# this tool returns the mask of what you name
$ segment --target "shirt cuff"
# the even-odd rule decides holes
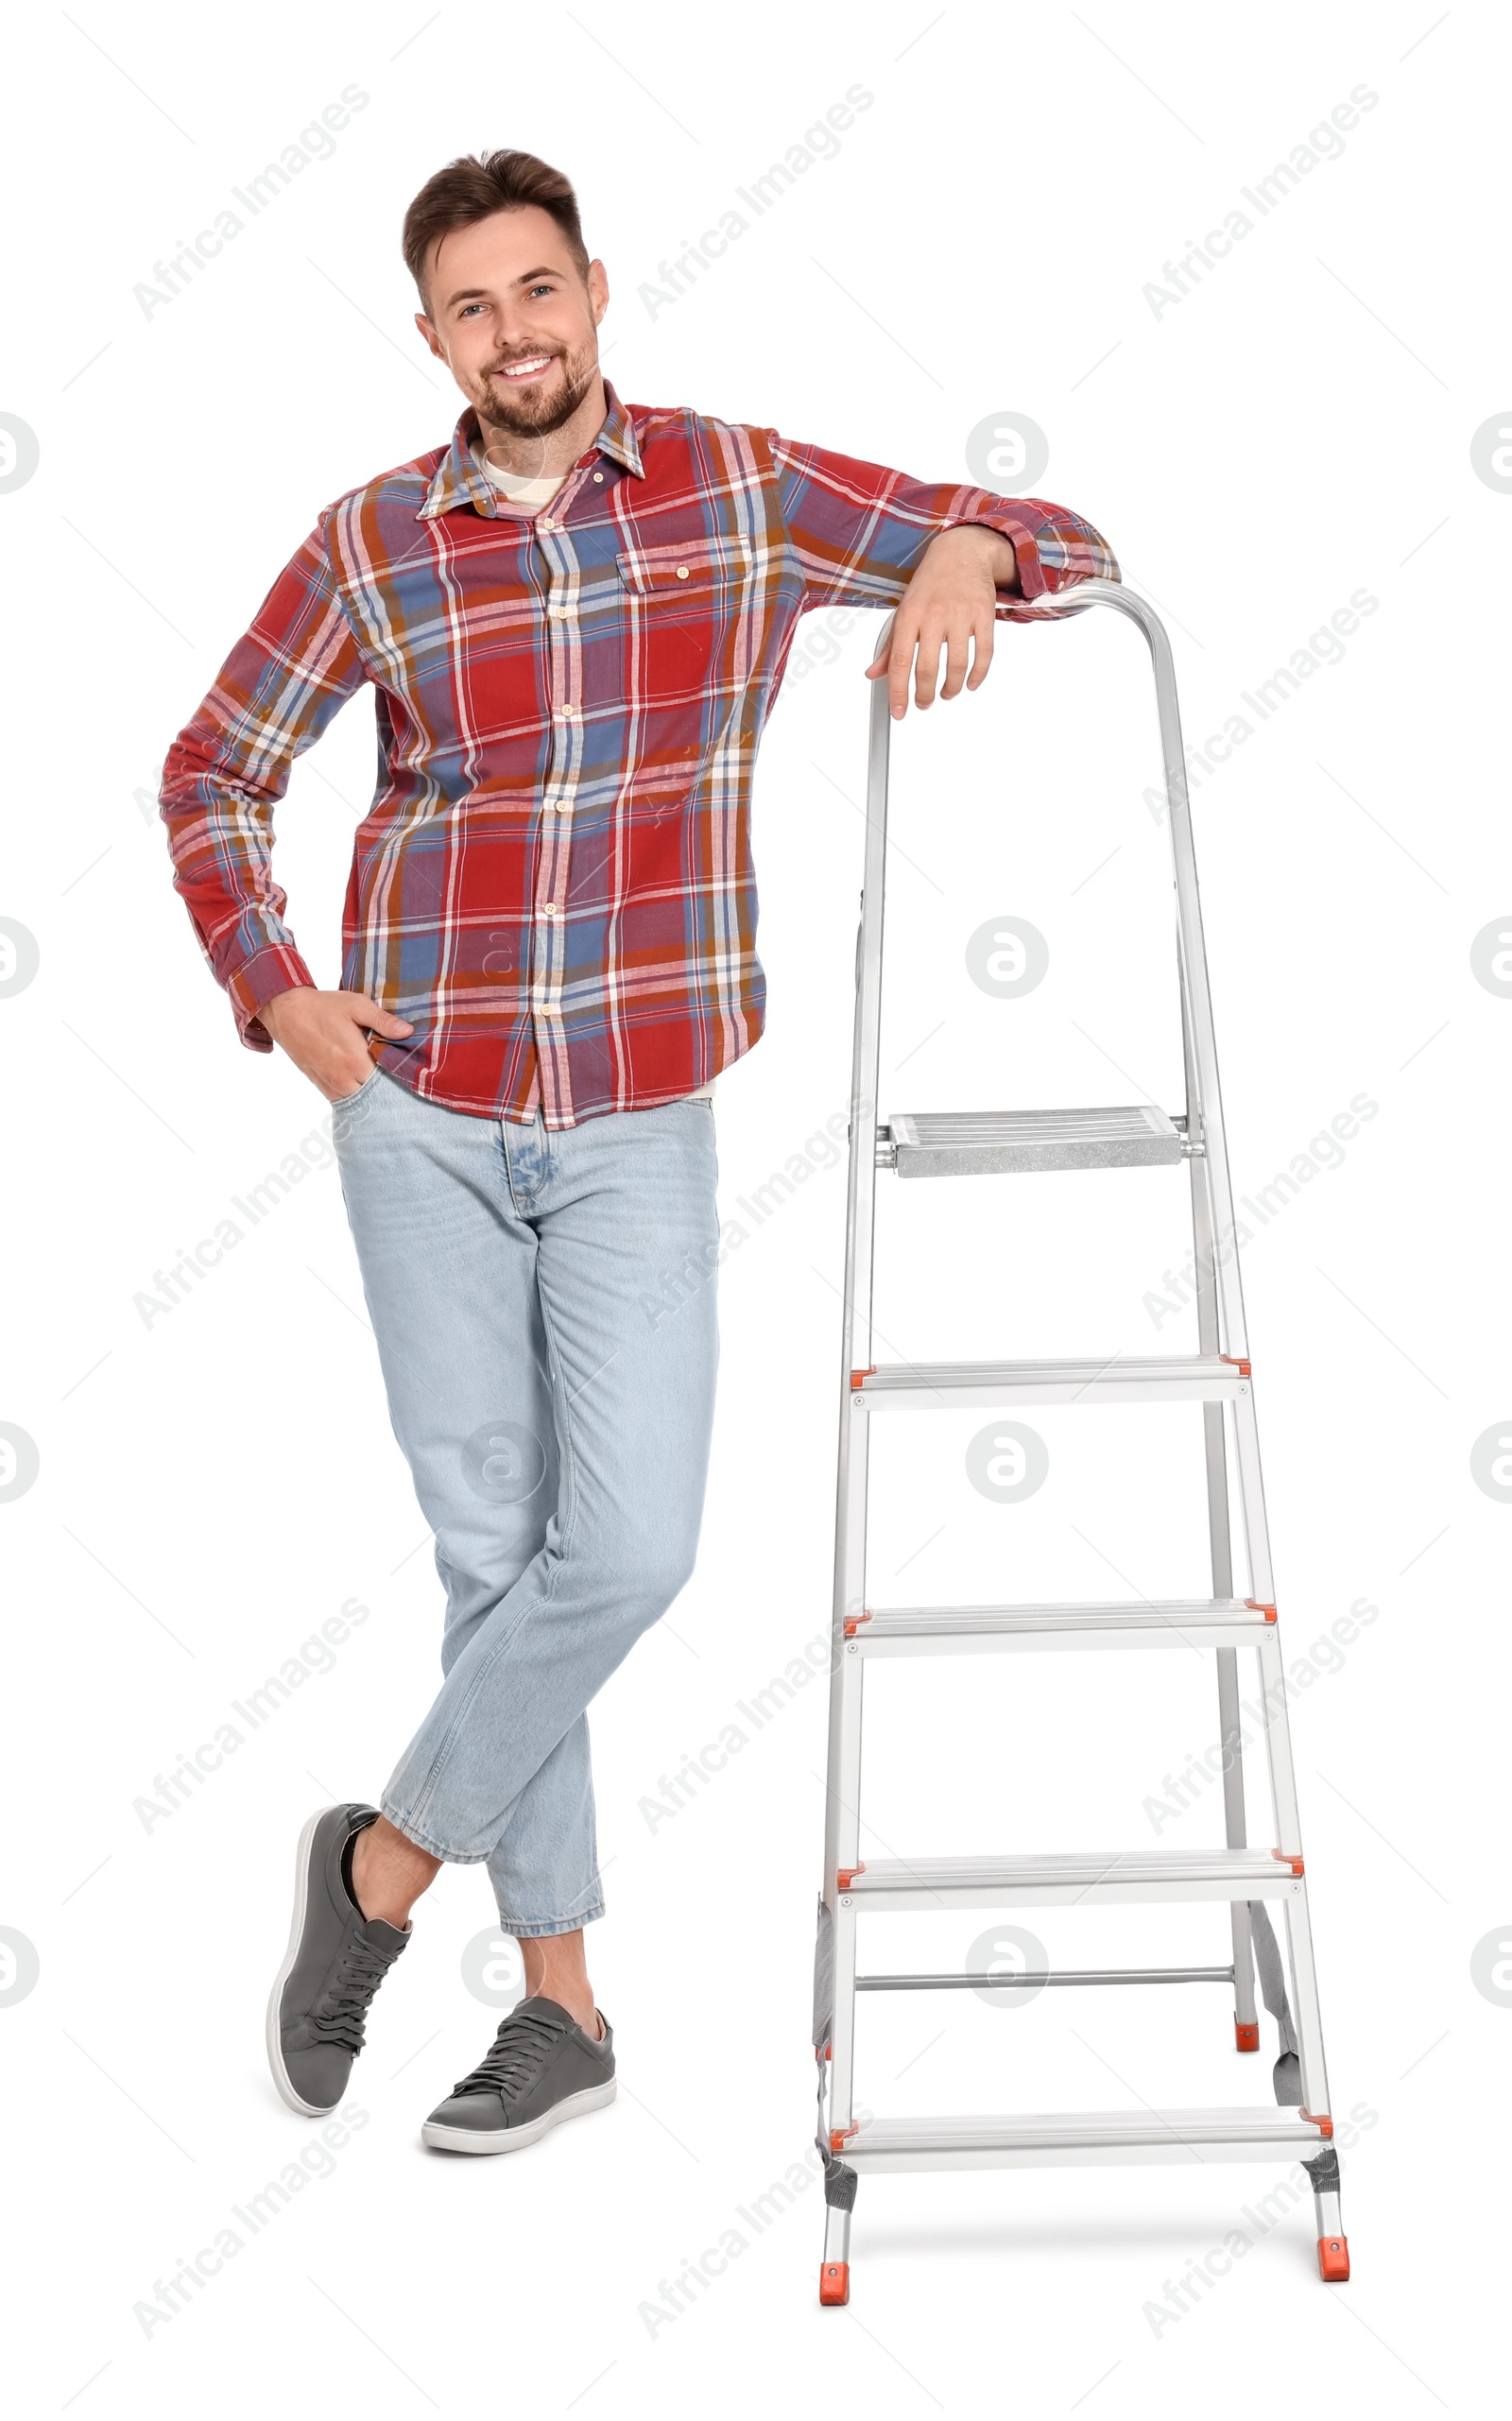
[[[273,1049],[272,1039],[257,1014],[266,1003],[284,991],[301,987],[315,987],[314,977],[298,951],[289,945],[268,944],[224,980],[243,1044],[253,1050],[267,1053]]]
[[[1029,621],[1041,618],[1022,610],[1092,576],[1116,580],[1121,576],[1115,557],[1101,534],[1076,517],[1058,518],[1042,510],[1036,512],[1005,498],[996,507],[966,515],[958,525],[984,525],[1007,538],[1014,545],[1019,585],[1016,591],[997,589],[997,618]],[[1047,565],[1041,554],[1041,541],[1045,541],[1051,559]]]

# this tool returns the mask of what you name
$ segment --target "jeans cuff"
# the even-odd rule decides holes
[[[516,1917],[502,1910],[500,1914],[501,1929],[514,1938],[521,1939],[545,1938],[574,1932],[602,1916],[605,1912],[604,1902],[600,1900],[579,1913],[558,1919],[526,1920]]]
[[[492,1852],[487,1850],[473,1853],[461,1853],[449,1848],[421,1830],[413,1818],[400,1812],[387,1797],[380,1801],[381,1812],[406,1839],[428,1854],[450,1863],[485,1863]]]

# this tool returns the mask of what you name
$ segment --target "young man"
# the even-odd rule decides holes
[[[442,1686],[381,1795],[314,1815],[299,1843],[294,1929],[267,2011],[268,2056],[284,2102],[313,2116],[341,2100],[373,1993],[410,1935],[410,1909],[444,1862],[487,1863],[505,1931],[521,1940],[527,1990],[482,2062],[423,2124],[428,2145],[477,2154],[511,2150],[613,2096],[613,2051],[586,1976],[582,1928],[600,1914],[586,1708],[692,1571],[705,1485],[717,1359],[713,1283],[695,1284],[672,1317],[646,1314],[679,1273],[711,1273],[718,1241],[712,1081],[756,1042],[764,1022],[747,807],[756,749],[801,611],[819,605],[897,607],[890,644],[868,669],[887,682],[892,714],[948,696],[986,677],[995,617],[1079,578],[1118,573],[1097,531],[1054,505],[919,481],[750,426],[622,404],[598,369],[596,332],[610,299],[603,264],[587,257],[571,184],[531,154],[505,151],[451,163],[410,205],[403,247],[423,305],[416,324],[468,402],[451,442],[350,492],[323,513],[168,755],[162,796],[178,887],[249,1048],[282,1047],[332,1104],[340,1174],[396,1434],[432,1530],[446,1598]],[[294,761],[365,681],[373,687],[384,767],[355,840],[340,990],[318,990],[289,932],[270,868],[271,816]]]

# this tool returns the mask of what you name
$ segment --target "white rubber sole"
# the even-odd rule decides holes
[[[297,1850],[295,1903],[287,1949],[272,1986],[266,2020],[266,2043],[274,2085],[286,2106],[302,2116],[326,2116],[335,2105],[312,2105],[299,2095],[290,2080],[283,2058],[280,2019],[282,1995],[294,1967],[305,1920],[311,1847],[317,1828],[333,1807],[318,1810],[302,1828]]]
[[[615,2080],[611,2077],[602,2086],[582,2090],[565,2098],[538,2118],[522,2126],[476,2131],[426,2121],[421,2129],[421,2141],[430,2148],[472,2155],[503,2154],[528,2147],[559,2122],[608,2105],[615,2097]]]

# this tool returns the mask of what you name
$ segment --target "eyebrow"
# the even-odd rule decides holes
[[[536,281],[543,277],[559,278],[565,274],[560,269],[545,266],[540,266],[522,273],[510,283],[516,285],[523,285]],[[476,287],[460,289],[447,297],[446,308],[450,308],[462,301],[479,299],[488,299],[490,289]]]

